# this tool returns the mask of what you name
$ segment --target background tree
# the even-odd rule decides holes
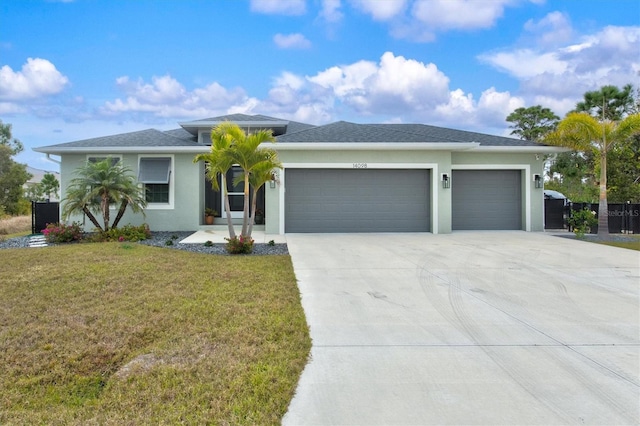
[[[43,194],[47,199],[56,198],[58,197],[58,193],[60,185],[59,181],[57,179],[54,174],[46,172],[44,175],[42,180],[39,185]]]
[[[58,196],[58,192],[60,184],[54,174],[46,172],[39,183],[30,186],[27,190],[27,197],[31,200],[40,201],[44,201],[55,197],[56,199]]]
[[[629,201],[633,203],[640,203],[640,134],[636,134],[627,142],[618,145],[608,154],[608,175],[607,180],[609,201],[619,203],[623,203]]]
[[[76,177],[71,180],[67,191],[67,195],[63,202],[63,218],[68,219],[71,214],[80,212],[84,213],[98,230],[105,232],[110,229],[110,204],[119,205],[118,212],[111,227],[115,229],[129,206],[134,213],[140,212],[144,213],[146,202],[144,190],[137,185],[135,177],[131,174],[131,170],[118,162],[114,164],[111,157],[99,162],[89,162],[75,171]],[[103,225],[101,226],[93,213],[102,215]]]
[[[576,104],[575,112],[584,112],[600,120],[618,121],[622,119],[626,116],[634,112],[635,104],[633,93],[633,85],[627,84],[621,91],[617,86],[610,85],[604,86],[599,90],[584,93],[584,100]]]
[[[32,176],[27,172],[25,165],[15,162],[12,158],[14,151],[10,146],[4,144],[0,144],[0,211],[12,215],[28,214],[28,208],[25,212],[24,191],[23,186]]]
[[[506,121],[512,123],[509,127],[514,129],[510,134],[516,135],[521,139],[533,141],[539,141],[547,134],[555,129],[560,118],[548,108],[538,105],[526,108],[522,107],[515,110],[507,116]]]
[[[640,114],[632,114],[618,122],[605,119],[601,121],[585,113],[574,113],[567,115],[558,125],[556,131],[551,133],[545,138],[545,142],[559,146],[565,146],[581,152],[593,152],[597,158],[600,171],[599,188],[598,233],[601,237],[608,235],[608,212],[607,189],[607,154],[617,146],[627,141],[636,133],[640,131]]]
[[[12,127],[10,123],[4,124],[0,119],[0,146],[6,146],[10,148],[13,156],[23,151],[23,145],[19,140],[12,137]]]

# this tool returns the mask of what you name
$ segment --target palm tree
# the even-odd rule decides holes
[[[205,170],[214,190],[219,191],[220,187],[219,182],[221,176],[225,176],[234,163],[234,158],[229,154],[236,130],[231,123],[225,122],[213,128],[210,136],[212,143],[210,152],[205,154],[199,154],[193,159],[194,163],[200,161],[205,161]],[[230,238],[235,238],[236,236],[232,221],[227,185],[224,185],[224,201],[228,227]]]
[[[248,236],[251,236],[255,220],[257,197],[259,189],[267,182],[273,178],[274,169],[278,168],[282,168],[282,164],[280,163],[274,150],[266,148],[258,148],[256,155],[259,159],[252,169],[252,171],[249,175],[249,182],[253,190],[252,198],[251,213],[248,230]]]
[[[241,236],[250,237],[249,222],[250,177],[253,171],[261,162],[265,161],[265,157],[258,145],[264,142],[276,142],[270,130],[261,130],[248,134],[237,125],[231,122],[224,122],[213,128],[211,135],[212,144],[210,153],[195,156],[194,162],[201,161],[207,161],[207,175],[211,181],[214,189],[219,190],[219,177],[224,176],[233,165],[241,166],[243,173],[240,178],[244,183],[244,197],[243,220]],[[230,238],[236,238],[232,223],[227,189],[226,184],[224,189],[225,207]]]
[[[580,151],[586,152],[591,151],[599,158],[600,166],[600,172],[598,222],[598,236],[608,236],[607,174],[607,153],[630,138],[634,134],[640,131],[640,114],[632,114],[618,122],[605,119],[600,121],[586,113],[574,113],[567,115],[558,125],[556,130],[545,137],[545,142],[552,145],[568,147]]]
[[[64,200],[63,217],[68,218],[72,213],[83,212],[100,231],[108,231],[110,227],[110,204],[119,204],[118,212],[111,227],[115,229],[129,205],[134,213],[140,212],[144,213],[146,202],[144,190],[136,184],[136,180],[130,169],[124,166],[119,162],[114,164],[111,157],[99,162],[88,162],[76,171],[77,177],[71,180],[67,190],[67,195]],[[100,225],[94,214],[102,214],[103,226]]]

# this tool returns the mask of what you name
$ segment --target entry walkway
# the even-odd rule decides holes
[[[282,424],[288,425],[559,424],[640,424],[640,305],[639,301],[640,257],[639,252],[535,233],[510,232],[460,232],[448,235],[414,234],[287,234],[287,240],[313,342],[310,361],[303,372],[296,393]]]

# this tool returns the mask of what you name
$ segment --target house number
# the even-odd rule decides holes
[[[353,163],[353,168],[356,169],[366,169],[367,167],[367,163]]]

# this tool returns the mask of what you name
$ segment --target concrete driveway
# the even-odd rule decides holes
[[[296,394],[282,423],[288,425],[516,424],[640,424],[640,253],[537,233],[507,232],[460,232],[448,235],[414,234],[292,234],[286,235],[313,341],[311,360],[303,372]]]

